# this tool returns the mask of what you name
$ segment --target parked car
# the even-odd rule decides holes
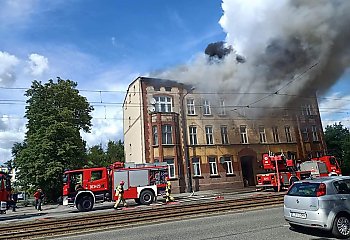
[[[331,231],[334,236],[338,238],[346,238],[350,237],[350,176],[334,176],[330,177],[323,177],[295,182],[290,188],[284,198],[284,217],[291,227],[295,229],[306,227],[317,228]]]

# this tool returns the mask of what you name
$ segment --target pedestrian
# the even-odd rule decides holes
[[[13,190],[11,195],[12,207],[12,211],[15,212],[17,207],[16,204],[18,199],[18,195],[17,191],[15,191]]]
[[[116,190],[115,194],[118,198],[114,206],[114,209],[118,209],[118,206],[120,202],[122,202],[124,207],[128,206],[127,205],[126,202],[124,198],[124,181],[121,181],[119,185]]]
[[[166,205],[169,202],[174,201],[174,199],[171,195],[171,182],[169,178],[170,177],[166,177],[165,181],[166,179]]]
[[[42,211],[42,208],[41,207],[44,196],[44,194],[41,188],[38,188],[36,192],[34,193],[35,201],[35,209],[39,210],[37,211]]]

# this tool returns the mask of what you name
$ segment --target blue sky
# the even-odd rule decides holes
[[[103,104],[109,102],[122,103],[128,84],[140,75],[149,75],[153,72],[184,64],[190,64],[211,42],[222,41],[227,38],[227,32],[219,22],[223,14],[222,2],[218,0],[179,0],[175,1],[153,0],[106,0],[102,1],[92,0],[0,0],[0,133],[0,163],[11,159],[10,149],[13,143],[23,141],[25,129],[23,88],[28,88],[33,80],[45,81],[59,77],[76,81],[81,92],[91,102],[104,102],[95,106],[92,134],[83,134],[89,146],[100,143],[105,144],[109,140],[122,139],[122,111],[120,104]],[[349,126],[350,98],[348,92],[350,71],[336,84],[321,103],[327,110],[323,113],[325,124],[333,121],[343,121],[344,125]],[[342,114],[329,111],[335,102],[334,98],[343,100],[334,109],[345,109]],[[102,93],[92,92],[99,89]],[[238,4],[241,0],[232,0]],[[237,15],[237,21],[243,21]],[[106,90],[113,92],[102,92]]]

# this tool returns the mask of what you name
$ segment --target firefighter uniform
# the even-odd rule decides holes
[[[174,199],[171,195],[171,183],[168,177],[166,180],[166,203],[171,202],[169,201],[174,201]]]
[[[126,202],[124,198],[124,190],[123,185],[124,187],[124,181],[121,181],[119,186],[117,188],[115,194],[118,198],[114,206],[115,209],[117,209],[120,202],[122,202],[124,207],[128,206],[127,205]]]

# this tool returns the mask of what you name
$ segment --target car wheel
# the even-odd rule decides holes
[[[149,190],[145,190],[141,192],[139,201],[140,201],[141,204],[147,205],[152,203],[154,198],[154,194]]]
[[[350,237],[350,220],[348,216],[342,215],[340,215],[335,218],[334,223],[332,229],[332,233],[335,237],[340,238],[346,238]]]

